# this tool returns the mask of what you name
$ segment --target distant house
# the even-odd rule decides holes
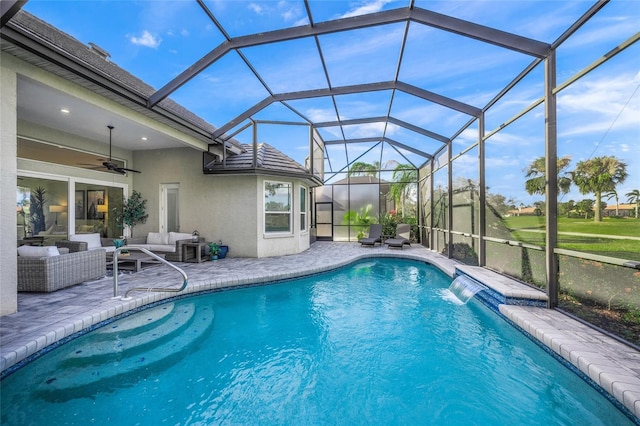
[[[635,216],[635,212],[636,204],[617,204],[617,211],[614,203],[613,205],[609,205],[603,209],[604,216],[616,216],[616,210],[618,216],[625,217]]]
[[[514,210],[509,210],[508,213],[511,216],[530,216],[539,215],[540,213],[539,209],[535,207],[522,207],[524,208],[512,209]]]

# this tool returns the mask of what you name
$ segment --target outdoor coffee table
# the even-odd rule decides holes
[[[118,254],[118,270],[126,270],[136,272],[142,270],[146,266],[157,265],[161,263],[160,261],[143,252],[132,251],[131,250],[128,255]],[[107,262],[107,266],[110,266],[113,270],[113,253],[108,253]],[[158,256],[163,257],[163,254]]]

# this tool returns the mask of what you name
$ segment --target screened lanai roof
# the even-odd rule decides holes
[[[544,94],[544,79],[541,61],[567,33],[579,32],[584,23],[598,11],[597,19],[589,21],[589,33],[613,35],[622,42],[637,32],[638,12],[634,2],[580,1],[466,1],[388,0],[337,1],[315,0],[248,1],[200,0],[164,2],[27,2],[21,8],[80,40],[98,46],[110,55],[109,59],[155,89],[146,99],[149,109],[168,97],[212,125],[215,130],[206,129],[217,144],[231,136],[243,143],[251,143],[253,135],[249,123],[259,123],[258,142],[266,142],[302,164],[309,151],[307,127],[290,125],[304,123],[314,126],[327,146],[325,173],[344,171],[353,161],[421,165],[454,139],[459,143],[478,140],[478,128],[474,119],[518,77],[530,71],[531,84],[512,101],[524,107]],[[558,74],[573,72],[596,60],[597,37],[571,44],[558,64]],[[496,116],[486,125],[497,127],[510,115]]]

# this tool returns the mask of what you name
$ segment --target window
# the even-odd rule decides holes
[[[306,209],[307,201],[306,203],[307,195],[306,197],[307,192],[307,188],[301,186],[300,189],[300,230],[304,232],[307,228],[307,220],[306,222],[307,215],[307,207]]]
[[[278,233],[291,232],[291,183],[265,181],[265,233]]]

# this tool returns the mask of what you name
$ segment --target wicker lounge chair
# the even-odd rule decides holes
[[[397,247],[402,248],[406,244],[410,245],[410,225],[406,224],[397,224],[396,237],[388,239],[384,242],[390,247]]]
[[[368,245],[374,246],[377,243],[382,243],[382,224],[371,224],[370,227],[368,237],[359,239],[359,243],[363,246]]]

